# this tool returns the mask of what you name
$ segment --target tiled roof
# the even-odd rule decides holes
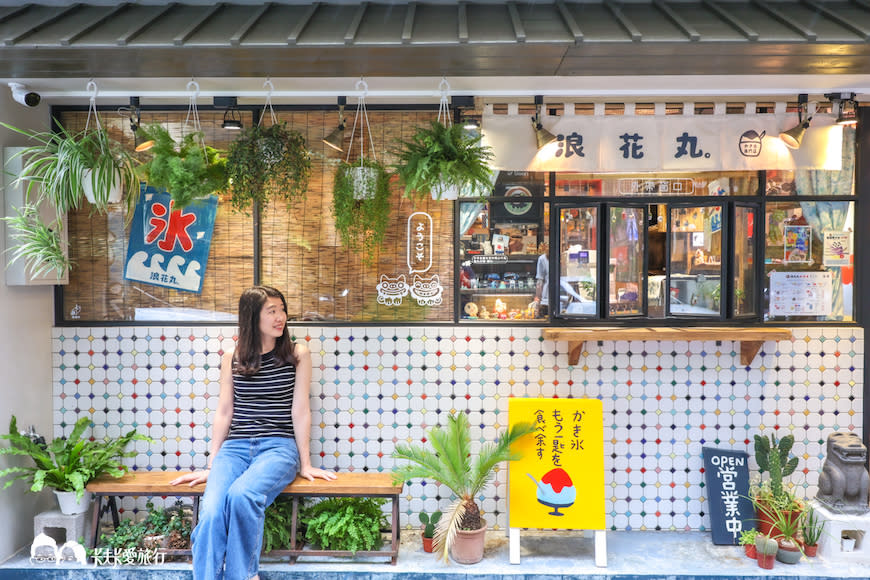
[[[505,2],[273,2],[269,3],[153,2],[21,2],[0,0],[0,77],[165,76],[412,76],[708,74],[866,74],[870,55],[870,2],[862,0],[848,2],[759,0],[592,2],[549,1]]]

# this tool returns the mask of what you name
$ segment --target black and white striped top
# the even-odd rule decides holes
[[[245,375],[233,373],[234,395],[232,421],[227,439],[235,439],[265,437],[294,437],[292,418],[292,406],[296,374],[294,365],[277,366],[273,351],[262,355],[260,369],[255,375]]]

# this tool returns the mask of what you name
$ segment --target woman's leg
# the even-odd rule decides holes
[[[265,509],[295,477],[298,468],[299,458],[295,440],[275,437],[251,440],[251,465],[230,487],[227,494],[228,532],[226,547],[226,580],[248,580],[258,574],[259,558],[262,547],[262,538]]]
[[[220,580],[223,576],[223,572],[229,524],[226,502],[228,492],[234,481],[243,474],[249,465],[249,440],[229,440],[224,443],[213,461],[206,487],[200,506],[197,525],[193,531],[191,538],[191,545],[193,557],[193,571],[195,580]]]

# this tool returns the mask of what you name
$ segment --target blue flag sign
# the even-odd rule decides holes
[[[755,511],[749,496],[749,481],[748,456],[747,452],[704,447],[702,449],[713,543],[719,545],[737,545],[741,531],[755,527]]]
[[[124,279],[160,286],[200,293],[213,232],[218,198],[214,196],[195,201],[182,209],[176,209],[169,193],[143,184],[140,200],[136,207],[130,234]]]

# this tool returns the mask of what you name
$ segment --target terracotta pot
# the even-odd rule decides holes
[[[804,554],[808,557],[816,557],[818,550],[818,543],[810,546],[804,544],[803,548]]]
[[[485,541],[486,525],[485,520],[481,520],[482,526],[479,530],[459,530],[456,535],[454,542],[450,550],[450,555],[454,561],[460,564],[474,564],[480,562],[483,558]]]
[[[781,535],[781,530],[773,524],[772,520],[764,513],[764,510],[759,509],[757,512],[757,524],[756,528],[760,534],[767,535],[771,537],[775,537]],[[792,510],[788,516],[790,521],[794,521],[801,517],[802,511],[800,510]]]
[[[752,559],[757,559],[757,550],[754,544],[745,544],[744,547],[746,556]]]
[[[757,556],[757,562],[759,567],[768,570],[773,569],[775,559],[777,555],[773,554],[766,555],[759,553]]]
[[[425,536],[421,533],[423,548],[424,552],[431,553],[433,552],[433,546],[434,538]]]

